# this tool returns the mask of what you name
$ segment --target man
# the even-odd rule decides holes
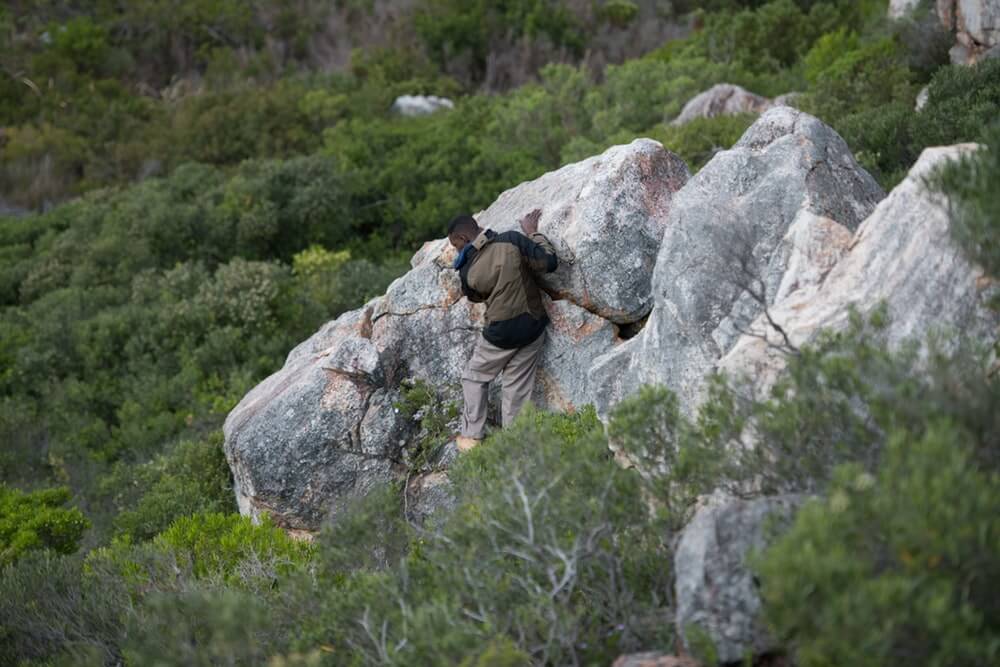
[[[486,302],[486,325],[471,357],[462,374],[464,405],[460,435],[455,442],[461,451],[468,451],[484,437],[489,383],[503,371],[502,403],[501,407],[503,426],[510,424],[530,395],[548,321],[534,277],[535,273],[556,271],[558,261],[552,245],[537,229],[541,210],[536,209],[519,221],[523,234],[516,231],[500,233],[482,229],[471,215],[459,215],[448,226],[448,239],[459,252],[453,267],[459,271],[463,293],[471,302]]]

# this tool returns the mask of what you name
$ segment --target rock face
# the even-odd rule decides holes
[[[266,510],[279,525],[292,530],[314,531],[351,497],[364,494],[376,484],[406,476],[405,452],[416,436],[418,426],[397,411],[404,379],[420,379],[448,396],[459,398],[460,371],[469,357],[483,323],[483,308],[462,298],[457,274],[451,267],[455,252],[445,239],[426,243],[411,260],[411,271],[391,284],[386,294],[328,324],[289,354],[284,367],[253,389],[227,417],[225,447],[241,512],[252,516]],[[619,340],[617,327],[644,316],[651,306],[650,276],[671,206],[672,193],[684,184],[689,173],[681,161],[654,141],[638,140],[509,190],[479,216],[480,224],[501,231],[516,226],[518,217],[538,207],[543,210],[540,227],[556,245],[564,266],[545,283],[558,300],[546,300],[550,323],[534,395],[540,406],[569,411],[584,404],[590,395],[586,372],[593,358],[610,350]],[[448,502],[447,481],[434,469],[412,479],[407,493],[417,518],[431,515],[435,506]]]
[[[672,121],[671,125],[681,125],[698,118],[706,118],[743,113],[760,113],[772,107],[774,102],[766,98],[752,93],[739,86],[728,84],[718,84],[688,101],[677,118]]]
[[[950,52],[952,62],[956,64],[971,64],[987,58],[1000,57],[1000,3],[995,0],[937,0],[936,4],[939,17],[944,26],[955,33],[957,42]]]
[[[391,108],[392,111],[401,115],[409,117],[428,115],[444,109],[450,109],[454,108],[454,104],[450,99],[436,96],[422,96],[404,95],[396,98]]]
[[[696,649],[698,635],[706,636],[713,642],[719,663],[741,662],[747,652],[757,655],[776,648],[758,617],[761,605],[757,584],[747,562],[748,554],[766,547],[772,530],[788,520],[803,500],[802,496],[786,495],[747,500],[725,499],[701,508],[681,534],[674,558],[674,565],[677,611],[676,622],[678,630],[687,650]]]
[[[849,306],[866,315],[883,303],[888,307],[887,341],[891,346],[936,330],[959,332],[986,340],[997,334],[998,316],[986,306],[996,288],[950,239],[947,207],[943,197],[929,191],[923,179],[943,163],[976,149],[974,144],[926,149],[903,181],[883,200],[850,241],[850,252],[833,267],[820,286],[802,287],[781,293],[770,313],[797,347],[813,339],[822,330],[847,328]],[[752,379],[751,385],[760,397],[773,385],[785,365],[785,357],[767,343],[778,343],[776,332],[759,317],[748,329],[761,337],[743,336],[720,361],[717,367],[731,376]]]
[[[691,174],[681,159],[651,139],[638,139],[627,145],[612,147],[602,154],[562,168],[504,193],[488,208],[476,216],[480,225],[500,231],[517,229],[519,219],[536,207],[543,208],[538,228],[555,244],[561,267],[554,273],[543,277],[542,284],[552,293],[617,324],[634,322],[647,314],[651,308],[650,279],[671,206],[672,195],[686,183]]]
[[[847,240],[885,194],[870,175],[856,164],[849,149],[837,133],[813,117],[785,106],[765,112],[731,150],[720,152],[674,197],[653,275],[653,308],[643,331],[593,362],[588,379],[599,414],[606,415],[612,406],[644,384],[662,384],[675,391],[684,410],[690,412],[701,400],[706,376],[763,309],[762,302],[770,303],[796,286],[818,283],[845,250]]]

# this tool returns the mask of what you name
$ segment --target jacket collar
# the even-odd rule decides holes
[[[490,241],[495,236],[495,232],[489,229],[484,229],[472,243],[473,247],[478,251]]]

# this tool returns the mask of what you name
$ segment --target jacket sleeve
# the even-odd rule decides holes
[[[535,232],[530,239],[520,232],[510,231],[497,236],[497,240],[507,242],[517,247],[521,254],[527,261],[531,269],[537,273],[549,273],[555,271],[558,266],[558,259],[551,243],[543,234]]]

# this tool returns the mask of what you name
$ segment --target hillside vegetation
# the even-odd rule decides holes
[[[748,403],[720,383],[696,418],[682,417],[670,393],[653,387],[618,407],[606,431],[590,410],[566,416],[530,412],[451,469],[459,508],[434,531],[408,525],[393,489],[369,495],[312,543],[296,542],[275,526],[239,516],[221,444],[223,419],[239,400],[321,324],[383,292],[422,242],[440,237],[453,214],[484,209],[506,188],[642,135],[658,139],[696,170],[738,139],[755,117],[741,114],[670,125],[688,99],[719,82],[735,83],[766,97],[797,91],[796,105],[836,129],[883,188],[896,185],[926,146],[977,141],[989,146],[935,177],[935,187],[951,194],[955,239],[992,281],[999,277],[1000,58],[969,67],[948,65],[949,36],[924,3],[910,19],[886,20],[886,2],[834,0],[717,0],[709,3],[613,0],[389,1],[155,0],[10,2],[0,10],[0,208],[23,212],[0,220],[0,664],[458,664],[478,667],[529,664],[608,664],[621,653],[674,647],[669,550],[697,495],[750,483],[817,494],[759,563],[768,622],[799,665],[985,665],[1000,661],[1000,571],[1000,406],[995,340],[943,345],[927,358],[885,350],[877,316],[803,350],[769,400]],[[447,95],[455,109],[409,119],[389,111],[399,94]],[[642,476],[611,461],[608,439],[642,457],[672,462],[661,475]],[[759,455],[730,461],[725,443],[752,418],[761,434]],[[512,484],[534,498],[528,516]],[[915,112],[916,94],[927,85],[928,104]]]

